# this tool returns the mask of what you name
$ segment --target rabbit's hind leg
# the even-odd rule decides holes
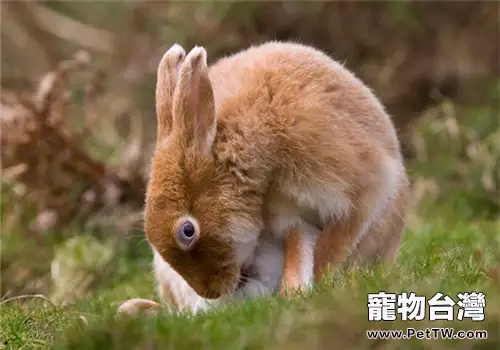
[[[301,291],[306,291],[312,286],[314,269],[314,250],[319,232],[317,228],[305,224],[301,224],[290,230],[285,237],[285,255],[283,277],[282,276],[280,291],[282,295],[286,295]]]

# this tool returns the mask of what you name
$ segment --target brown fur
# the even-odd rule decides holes
[[[398,179],[401,184],[395,194],[386,194],[399,198],[396,204],[389,198],[383,215],[360,238],[360,229],[367,221],[379,199],[378,192],[385,180],[388,160],[394,160],[402,165],[399,144],[390,118],[368,88],[348,71],[317,50],[297,44],[268,43],[220,60],[207,70],[205,51],[200,48],[193,49],[178,68],[181,55],[175,50],[166,54],[159,67],[157,93],[158,141],[152,164],[151,179],[148,186],[145,211],[145,230],[149,241],[165,260],[203,297],[216,298],[237,284],[240,266],[235,261],[235,247],[242,233],[233,225],[240,222],[255,228],[257,236],[269,220],[268,199],[278,195],[300,208],[308,220],[325,229],[320,238],[316,253],[318,276],[328,264],[338,265],[345,260],[361,238],[358,251],[394,250],[398,243],[391,243],[388,249],[384,241],[398,241],[402,228],[399,218],[404,214],[404,205],[400,204],[406,190],[406,176],[403,169]],[[173,229],[178,218],[188,214],[197,219],[201,230],[199,240],[190,252],[183,252],[176,246]],[[323,207],[320,199],[312,199],[320,185],[333,190],[350,203],[346,215]],[[328,212],[326,216],[317,214],[321,209]]]
[[[396,258],[398,249],[400,245],[401,233],[404,229],[405,222],[404,217],[407,207],[409,183],[405,177],[402,182],[393,206],[386,209],[387,213],[379,223],[369,232],[365,236],[357,245],[348,258],[347,263],[352,265],[357,263],[368,264],[378,262],[385,262],[392,263]],[[320,274],[316,277],[320,278]]]
[[[282,294],[286,294],[291,291],[300,290],[302,286],[300,276],[300,270],[302,262],[301,249],[301,232],[292,229],[287,235],[285,239],[285,257],[283,275],[280,290]]]

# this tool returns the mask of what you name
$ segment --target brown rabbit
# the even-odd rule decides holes
[[[345,262],[394,258],[402,231],[408,183],[398,140],[391,120],[373,93],[349,71],[318,50],[298,44],[269,42],[221,59],[208,70],[205,49],[196,46],[187,56],[178,44],[168,50],[159,65],[156,98],[158,125],[157,140],[147,192],[145,211],[145,233],[155,253],[155,267],[161,296],[173,302],[178,309],[200,310],[229,296],[248,296],[271,292],[281,287],[302,288],[322,277],[328,266],[335,268]]]

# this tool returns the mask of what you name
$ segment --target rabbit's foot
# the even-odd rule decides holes
[[[128,300],[121,304],[117,311],[117,315],[123,315],[123,314],[131,316],[136,316],[140,314],[151,315],[155,315],[159,313],[163,308],[159,303],[146,299],[134,298]]]

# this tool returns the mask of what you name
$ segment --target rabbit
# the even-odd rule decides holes
[[[235,298],[309,288],[329,271],[350,262],[394,261],[404,227],[404,217],[409,184],[394,125],[379,100],[363,82],[339,63],[315,48],[291,42],[267,42],[220,59],[208,68],[206,49],[196,46],[188,54],[176,43],[166,52],[159,64],[156,91],[157,137],[147,189],[144,214],[145,235],[154,253],[154,263],[160,296],[178,308],[197,312]]]

